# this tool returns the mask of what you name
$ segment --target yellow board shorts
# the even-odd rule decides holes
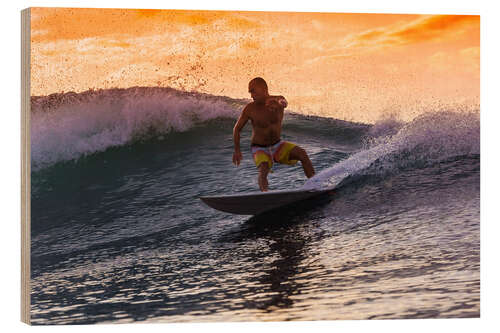
[[[262,162],[268,162],[269,168],[271,168],[273,164],[273,161],[283,164],[291,165],[295,165],[299,160],[289,160],[290,152],[296,145],[290,142],[280,140],[276,143],[272,145],[268,146],[262,146],[252,145],[251,149],[255,164],[258,168]]]

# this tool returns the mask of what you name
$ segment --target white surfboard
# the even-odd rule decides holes
[[[214,209],[234,214],[247,215],[255,215],[304,200],[332,191],[332,187],[328,189],[309,189],[287,190],[280,190],[264,192],[255,192],[227,195],[209,196],[199,197],[203,202]]]

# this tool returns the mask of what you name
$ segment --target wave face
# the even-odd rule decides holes
[[[304,184],[304,188],[337,187],[347,176],[352,177],[364,174],[380,175],[386,173],[397,172],[397,170],[413,166],[426,166],[455,157],[476,155],[480,155],[480,121],[479,112],[458,113],[450,111],[442,112],[426,113],[406,124],[392,121],[385,121],[375,124],[368,133],[365,148],[351,157],[324,170],[315,177]]]
[[[67,161],[115,147],[175,131],[183,132],[202,122],[217,118],[236,118],[240,108],[245,101],[198,93],[188,93],[169,88],[157,88],[137,87],[137,88],[88,91],[80,94],[68,93],[39,97],[32,97],[31,132],[32,165],[35,170],[63,161]]]
[[[36,324],[83,324],[113,322],[168,321],[282,320],[422,318],[479,317],[480,111],[432,110],[406,123],[391,118],[369,125],[333,119],[285,113],[282,137],[305,148],[318,174],[308,181],[301,167],[275,164],[269,178],[270,190],[335,187],[333,194],[313,200],[312,207],[297,205],[272,216],[249,217],[226,214],[209,208],[199,200],[200,196],[258,191],[257,172],[250,153],[250,125],[243,130],[241,141],[243,159],[238,168],[232,164],[232,130],[238,113],[247,101],[159,88],[134,88],[32,97],[32,158],[34,167],[31,179],[31,257],[32,323]]]

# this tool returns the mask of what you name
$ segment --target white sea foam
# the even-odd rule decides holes
[[[143,88],[116,89],[88,92],[80,94],[69,93],[32,98],[31,131],[31,151],[32,165],[35,170],[62,161],[72,160],[90,154],[103,151],[111,147],[120,146],[154,133],[164,134],[173,131],[186,131],[198,123],[221,117],[236,118],[244,101],[195,93],[184,93],[171,89]]]
[[[385,172],[408,165],[416,163],[431,163],[452,157],[480,153],[480,122],[479,111],[461,112],[440,111],[426,113],[405,124],[383,120],[382,124],[374,125],[372,135],[365,148],[331,167],[323,170],[304,184],[303,189],[333,188],[339,184],[348,176],[355,175],[367,170],[376,161],[380,162],[376,170],[370,172]]]

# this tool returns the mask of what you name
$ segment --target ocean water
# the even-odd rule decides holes
[[[480,317],[480,132],[479,111],[430,110],[407,123],[387,119],[372,125],[287,113],[284,120],[283,138],[301,145],[308,153],[319,176],[307,181],[300,166],[276,165],[269,178],[270,190],[328,186],[336,188],[333,193],[278,212],[255,217],[231,215],[213,210],[199,201],[198,196],[253,191],[258,190],[256,170],[249,151],[250,125],[242,132],[243,162],[238,168],[232,165],[232,130],[236,117],[246,101],[161,88],[128,88],[32,97],[31,302],[32,324],[82,324],[136,322],[328,320],[340,319],[437,318]]]

